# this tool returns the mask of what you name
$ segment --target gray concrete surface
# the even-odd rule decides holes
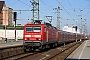
[[[84,44],[82,44],[72,53],[67,57],[67,60],[78,60],[82,59],[86,60],[90,60],[90,40],[87,40],[82,43]]]
[[[7,42],[4,40],[0,40],[0,48],[5,47],[17,45],[23,45],[23,40],[16,40],[18,41],[12,40],[7,40]]]

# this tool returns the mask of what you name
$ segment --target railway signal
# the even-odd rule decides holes
[[[14,12],[13,14],[13,18],[14,20],[12,21],[16,21],[17,19],[17,12]]]
[[[13,21],[15,21],[15,41],[16,39],[16,24],[17,16],[17,12],[14,12],[13,15]]]
[[[75,30],[77,31],[77,26],[75,26]]]

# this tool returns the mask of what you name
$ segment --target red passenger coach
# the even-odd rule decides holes
[[[54,43],[54,44],[58,42],[57,41],[56,38],[57,40],[56,36],[57,37],[56,33],[57,35],[57,30],[56,29],[46,25],[42,24],[26,24],[24,27],[24,49],[27,50],[29,49],[30,50],[43,49],[49,47],[49,43],[50,45]]]

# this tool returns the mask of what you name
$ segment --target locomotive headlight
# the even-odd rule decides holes
[[[27,40],[26,37],[25,40]]]
[[[40,38],[36,38],[36,40],[42,40]]]
[[[41,40],[40,38],[39,40]]]

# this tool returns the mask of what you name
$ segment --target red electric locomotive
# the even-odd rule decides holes
[[[55,44],[57,44],[58,40],[57,39],[58,35],[56,34],[58,34],[58,30],[51,26],[49,25],[51,24],[46,23],[48,24],[29,24],[29,23],[25,25],[24,28],[24,49],[26,50],[30,49],[28,50],[33,50],[40,49],[38,50],[50,47],[50,45]]]

